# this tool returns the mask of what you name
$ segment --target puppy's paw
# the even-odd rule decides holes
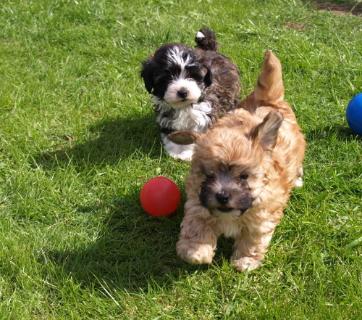
[[[259,267],[262,263],[262,261],[253,257],[243,257],[241,258],[236,260],[232,260],[231,262],[234,267],[239,271],[250,271],[255,269]]]
[[[212,246],[208,244],[191,244],[187,246],[183,245],[178,245],[177,248],[177,252],[180,257],[181,258],[185,261],[191,264],[211,264],[214,254],[214,250]]]
[[[299,168],[298,172],[298,176],[294,183],[295,187],[299,188],[303,186],[303,168]]]
[[[295,187],[299,188],[303,186],[303,181],[302,177],[298,177],[295,181],[294,183]]]
[[[192,160],[194,144],[186,145],[178,145],[167,139],[167,141],[165,138],[164,142],[165,148],[168,153],[172,158],[181,160],[186,161],[190,161]]]
[[[172,158],[190,162],[192,160],[193,152],[194,151],[188,150],[185,151],[179,154],[170,154],[170,155]]]

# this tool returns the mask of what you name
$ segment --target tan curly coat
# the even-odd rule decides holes
[[[178,255],[187,262],[195,264],[208,264],[212,262],[219,236],[233,237],[235,241],[233,254],[231,260],[237,270],[242,271],[255,269],[261,264],[275,229],[283,215],[283,211],[287,204],[292,188],[302,184],[302,165],[306,144],[291,107],[284,100],[284,88],[280,60],[270,51],[266,51],[263,66],[255,90],[241,104],[241,108],[219,120],[206,134],[200,134],[183,132],[175,133],[172,138],[179,143],[190,143],[184,140],[196,141],[196,147],[192,162],[192,168],[186,184],[187,199],[177,250]],[[219,214],[202,205],[200,201],[200,189],[205,177],[204,168],[217,171],[220,163],[229,165],[236,173],[247,170],[248,174],[247,182],[253,199],[252,206],[242,214],[235,210],[229,213]]]

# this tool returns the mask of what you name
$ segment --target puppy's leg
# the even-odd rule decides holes
[[[302,187],[303,185],[303,167],[301,167],[300,169],[299,167],[297,179],[295,181],[295,187]]]
[[[186,211],[185,216],[182,222],[180,236],[176,246],[177,252],[180,258],[192,264],[210,264],[214,256],[217,242],[217,237],[212,228],[208,223],[208,219],[199,215],[193,215]],[[203,210],[207,209],[200,207],[198,208],[192,208],[193,211],[198,209]]]
[[[185,161],[191,161],[193,153],[194,148],[194,144],[184,145],[180,145],[175,143],[168,139],[167,135],[162,134],[161,137],[165,148],[168,153],[171,157],[175,159],[179,159]]]
[[[265,220],[260,223],[251,223],[247,225],[242,231],[239,237],[235,238],[234,251],[233,255],[231,259],[233,266],[239,271],[249,271],[258,268],[261,264],[270,242],[277,223],[270,220]]]

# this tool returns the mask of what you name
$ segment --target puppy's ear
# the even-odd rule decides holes
[[[281,113],[273,111],[267,115],[261,123],[252,130],[251,136],[255,143],[259,143],[264,150],[272,150],[275,146],[277,139],[278,135],[278,131],[283,121],[283,117]]]
[[[167,136],[169,140],[170,140],[175,143],[181,145],[187,145],[195,143],[198,138],[199,138],[200,134],[196,132],[190,131],[176,131],[172,133],[171,133]]]
[[[209,67],[205,65],[204,68],[206,72],[205,73],[204,80],[203,80],[206,87],[208,87],[212,84],[213,80],[212,74],[210,69]]]
[[[144,61],[142,65],[141,76],[143,78],[145,85],[146,88],[149,93],[152,93],[154,86],[154,72],[156,68],[156,64],[155,63],[152,59],[147,59],[149,60]]]

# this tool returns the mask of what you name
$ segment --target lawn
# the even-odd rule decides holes
[[[306,1],[272,0],[267,1],[173,0],[93,1],[1,0],[0,9],[0,319],[362,319],[362,140],[352,134],[345,121],[344,110],[350,98],[362,89],[362,17],[319,11]],[[305,187],[294,191],[284,219],[277,229],[263,267],[250,273],[236,273],[227,261],[231,251],[231,241],[221,239],[215,262],[209,267],[190,266],[178,259],[175,250],[183,208],[171,219],[151,219],[143,213],[138,201],[139,189],[148,178],[161,174],[173,178],[182,189],[189,164],[173,160],[162,150],[150,99],[139,76],[140,63],[160,45],[167,42],[183,42],[192,46],[194,34],[204,24],[216,30],[222,53],[232,58],[241,70],[244,96],[253,89],[265,49],[272,49],[283,62],[287,99],[294,108],[308,143],[305,165]]]

